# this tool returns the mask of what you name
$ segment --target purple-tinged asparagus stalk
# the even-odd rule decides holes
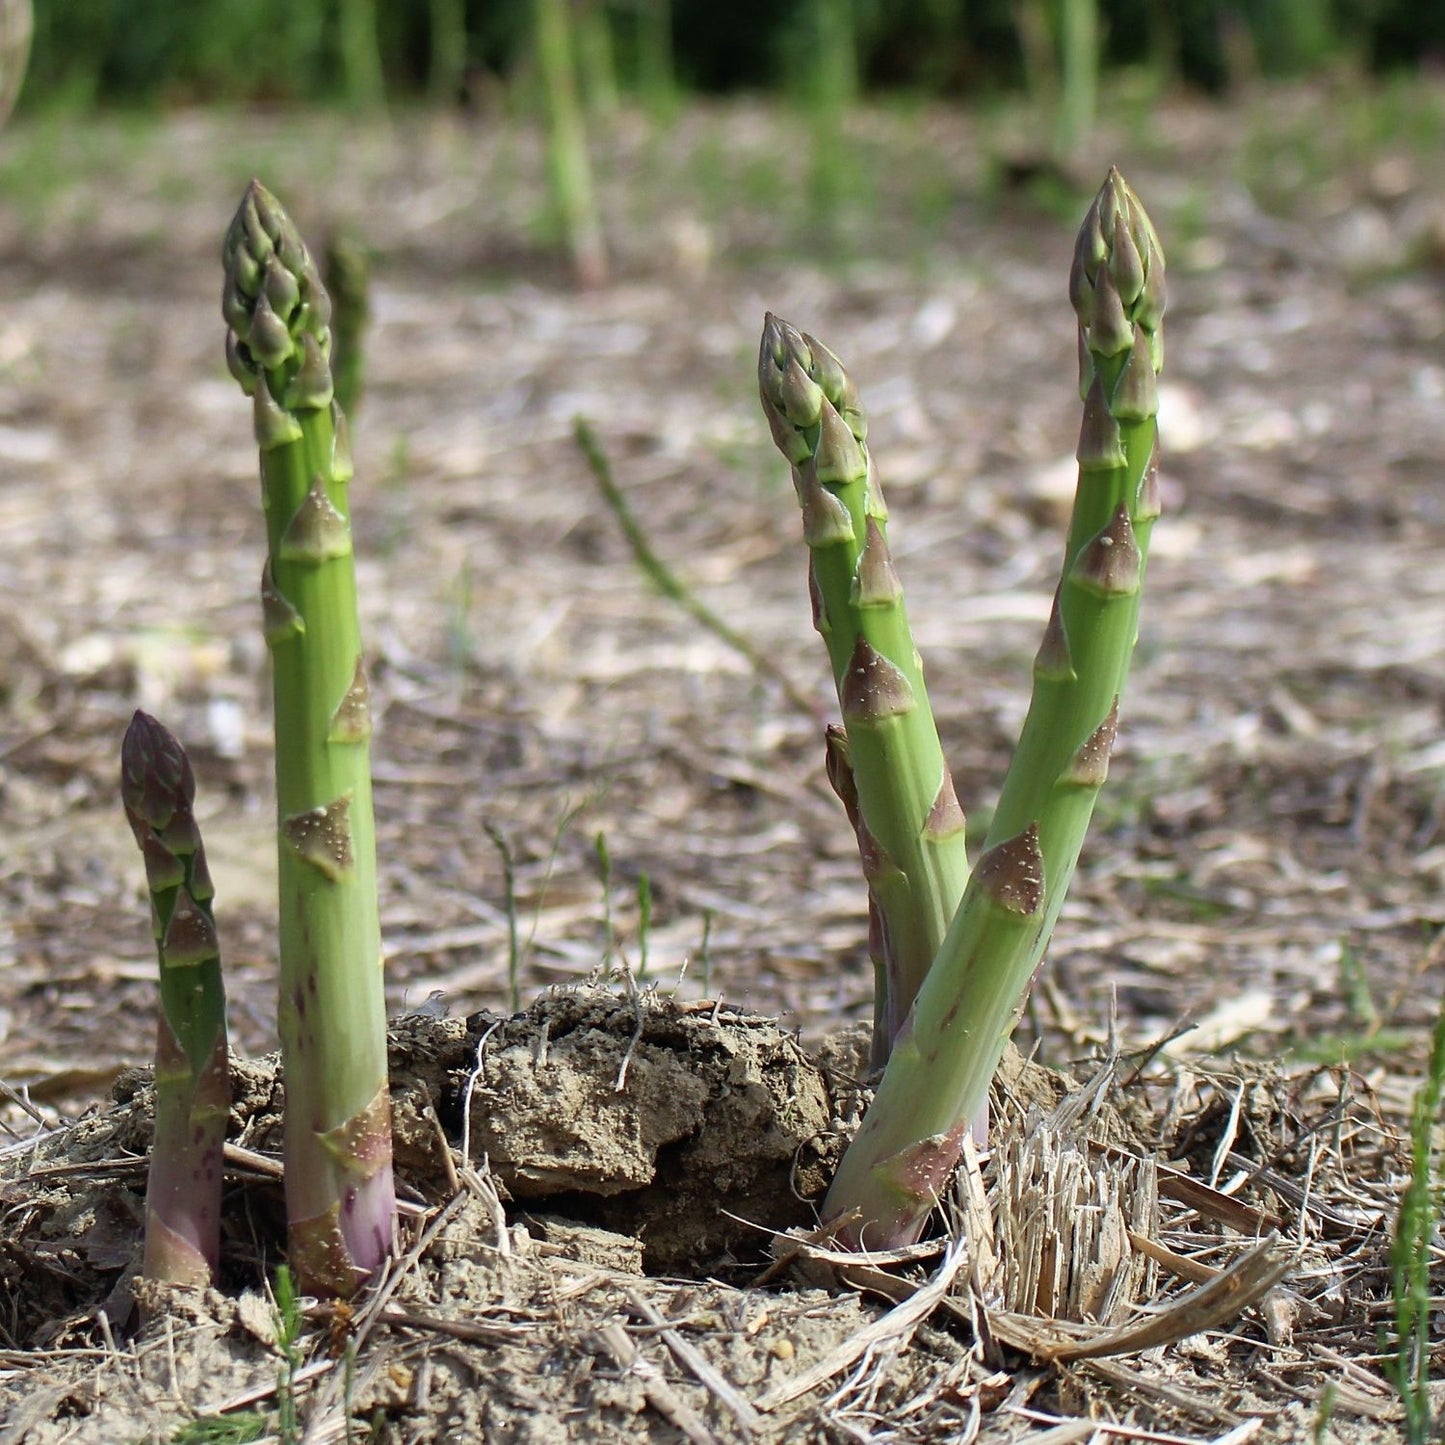
[[[947,936],[892,1052],[877,1095],[834,1180],[823,1211],[849,1244],[886,1249],[915,1240],[957,1161],[964,1131],[978,1115],[1003,1049],[1015,1027],[1069,886],[1113,748],[1120,700],[1135,642],[1150,533],[1159,513],[1156,375],[1161,365],[1165,256],[1138,198],[1112,169],[1079,232],[1068,290],[1079,322],[1083,415],[1078,451],[1079,479],[1059,589],[1034,667],[1033,699],[981,856]]]
[[[371,717],[360,635],[347,489],[352,473],[344,416],[332,397],[330,301],[299,233],[274,197],[253,180],[227,233],[223,249],[228,364],[253,403],[269,549],[261,590],[266,638],[273,657],[280,896],[280,1028],[285,1079],[285,1167],[291,1265],[306,1291],[345,1296],[381,1265],[392,1248],[395,1216],[385,1018],[369,755]]]
[[[963,817],[943,754],[887,539],[887,511],[867,446],[867,423],[855,386],[836,357],[811,337],[769,313],[765,321],[759,356],[760,396],[775,442],[792,467],[809,557],[809,586],[814,622],[827,648],[845,726],[828,730],[827,773],[853,825],[869,890],[870,944],[875,970],[874,1067],[881,1066],[946,933],[968,879]]]
[[[147,1279],[188,1286],[206,1286],[214,1281],[219,1252],[223,1152],[230,1102],[225,1005],[218,941],[212,911],[213,890],[192,806],[196,787],[189,761],[179,741],[155,719],[137,710],[122,743],[121,792],[127,818],[143,854],[160,968],[160,991],[155,1070],[155,1126],[147,1189],[143,1273]]]

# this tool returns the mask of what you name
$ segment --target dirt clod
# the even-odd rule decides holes
[[[813,1221],[810,1202],[819,1196],[828,1176],[830,1097],[819,1065],[773,1022],[727,1009],[687,1009],[657,997],[620,998],[603,990],[556,993],[514,1020],[498,1021],[484,1015],[468,1020],[466,1065],[480,1062],[470,1095],[472,1152],[485,1155],[499,1181],[517,1201],[565,1200],[570,1212],[615,1230],[633,1231],[643,1242],[649,1269],[691,1272],[735,1251],[758,1258],[766,1253],[768,1233]]]

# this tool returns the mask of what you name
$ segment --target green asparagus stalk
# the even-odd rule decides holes
[[[672,0],[636,0],[636,78],[638,90],[654,121],[665,122],[670,118],[677,104],[679,86],[674,55]]]
[[[1054,155],[1061,162],[1066,162],[1074,156],[1087,139],[1095,122],[1100,60],[1100,23],[1098,0],[1063,0],[1059,16],[1059,45],[1061,60],[1062,86],[1055,124]]]
[[[369,756],[370,706],[360,637],[347,488],[352,472],[344,415],[333,399],[329,299],[300,235],[275,198],[253,180],[227,233],[223,249],[228,364],[253,403],[269,549],[261,587],[265,633],[273,657],[280,896],[280,1028],[286,1085],[285,1164],[291,1263],[305,1289],[346,1296],[385,1260],[393,1243],[394,1211],[385,1016]]]
[[[1445,1003],[1443,999],[1434,1025],[1428,1062],[1411,1111],[1411,1170],[1400,1197],[1389,1254],[1394,1308],[1394,1351],[1385,1357],[1386,1370],[1401,1396],[1405,1419],[1404,1435],[1409,1445],[1424,1445],[1432,1436],[1432,1343],[1438,1341],[1438,1331],[1432,1327],[1431,1272],[1432,1243],[1445,1214],[1445,1159],[1439,1159],[1432,1140],[1445,1095]],[[1445,1415],[1434,1423],[1445,1424]]]
[[[621,108],[611,18],[605,0],[580,0],[575,13],[578,69],[586,111],[590,118],[605,127],[614,124]]]
[[[886,537],[887,512],[867,448],[867,423],[855,387],[836,357],[809,336],[770,314],[765,321],[759,359],[760,394],[775,442],[791,464],[810,556],[809,581],[815,625],[827,646],[845,727],[830,730],[827,747],[828,773],[855,829],[869,890],[875,989],[874,1064],[881,1065],[939,949],[968,877],[963,817],[944,758]]]
[[[349,419],[355,420],[364,387],[364,348],[366,331],[371,318],[370,291],[370,257],[361,238],[342,228],[332,233],[325,246],[323,262],[323,283],[332,301],[332,349],[331,364],[336,403]]]
[[[196,783],[180,742],[155,719],[137,710],[124,737],[121,758],[121,794],[128,821],[143,854],[152,907],[152,926],[160,964],[160,994],[155,1067],[155,1128],[147,1191],[143,1272],[147,1279],[190,1286],[213,1283],[219,1254],[223,1151],[230,1103],[225,1006],[218,942],[212,911],[213,892],[200,834],[192,810]]]
[[[1156,375],[1162,362],[1165,256],[1140,202],[1115,169],[1110,171],[1080,230],[1068,289],[1079,323],[1083,417],[1078,451],[1079,479],[1060,584],[1034,668],[1033,700],[978,864],[933,968],[896,1043],[874,1101],[836,1176],[823,1211],[848,1243],[884,1249],[915,1239],[957,1160],[964,1131],[986,1100],[988,1085],[1020,1013],[1070,883],[1114,743],[1119,702],[1135,641],[1150,533],[1160,509],[1157,472]]]

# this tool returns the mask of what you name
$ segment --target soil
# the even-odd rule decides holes
[[[1402,1141],[1440,996],[1445,604],[1438,463],[1445,450],[1445,189],[1422,123],[1443,104],[1434,81],[1411,100],[1320,88],[1249,97],[1229,108],[1160,103],[1144,127],[1106,127],[1078,168],[1092,179],[1116,160],[1145,200],[1169,250],[1171,297],[1163,407],[1167,514],[1156,529],[1144,628],[1108,789],[1020,1043],[1039,1063],[1001,1081],[991,1154],[961,1180],[950,1218],[969,1247],[857,1267],[807,1239],[820,1189],[862,1103],[857,1025],[870,1012],[865,909],[849,830],[821,775],[829,680],[808,624],[792,494],[751,396],[755,335],[769,306],[821,336],[858,377],[936,714],[975,831],[1006,763],[1053,584],[1077,418],[1065,273],[1082,196],[1007,189],[988,164],[1013,144],[1009,117],[860,110],[828,208],[777,110],[692,106],[666,128],[627,115],[598,143],[616,276],[608,289],[575,293],[546,235],[538,137],[510,117],[398,118],[383,128],[285,114],[13,123],[0,151],[0,1078],[8,1091],[0,1172],[0,1442],[179,1440],[197,1418],[314,1439],[557,1441],[1089,1438],[1112,1422],[1142,1438],[1394,1439],[1401,1415],[1378,1348],[1391,1319],[1387,1243],[1408,1162]],[[356,421],[355,517],[374,685],[376,786],[407,1253],[385,1288],[346,1314],[309,1306],[293,1347],[264,1293],[280,1259],[268,682],[254,604],[261,534],[247,412],[220,361],[218,238],[251,172],[281,193],[309,235],[350,224],[377,252],[367,397]],[[132,1281],[149,1121],[147,1058],[155,983],[139,864],[114,792],[119,738],[136,705],[160,715],[191,749],[219,902],[238,1078],[221,1291],[153,1300]],[[571,441],[574,416],[587,415],[658,549],[817,709],[812,711],[646,584]]]

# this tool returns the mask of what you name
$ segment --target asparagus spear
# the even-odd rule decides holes
[[[964,820],[943,755],[886,538],[887,512],[867,448],[867,423],[854,384],[831,351],[770,313],[765,321],[759,358],[760,397],[776,443],[791,464],[810,556],[809,580],[815,625],[827,646],[845,726],[828,734],[828,772],[855,828],[870,896],[870,932],[876,974],[874,1064],[880,1066],[940,946],[968,879]]]
[[[371,315],[371,281],[370,258],[361,236],[340,228],[329,237],[324,250],[324,285],[332,301],[332,374],[336,401],[348,418],[355,419],[363,391],[365,370],[364,346]]]
[[[273,657],[280,894],[280,1028],[286,1085],[285,1158],[291,1264],[306,1290],[346,1296],[389,1255],[394,1231],[389,1092],[369,754],[371,726],[368,686],[361,648],[347,491],[352,471],[343,413],[333,400],[329,298],[298,232],[275,198],[254,180],[246,191],[223,245],[228,364],[253,403],[269,549],[261,587],[265,633]]]
[[[225,1005],[217,936],[212,913],[213,891],[200,835],[192,810],[195,788],[191,766],[179,741],[155,719],[137,710],[122,740],[121,793],[126,815],[144,857],[160,971],[160,996],[155,1067],[156,1117],[147,1193],[143,1274],[149,1279],[196,1287],[212,1283],[218,1263],[223,1151],[230,1102]]]
[[[1121,694],[1135,641],[1150,532],[1158,514],[1156,374],[1162,362],[1165,256],[1137,196],[1112,169],[1079,232],[1068,290],[1079,321],[1083,416],[1078,451],[1079,479],[1059,589],[1035,666],[1032,702],[981,857],[934,966],[896,1043],[873,1104],[835,1179],[823,1211],[849,1243],[883,1249],[914,1240],[957,1159],[964,1130],[984,1102],[993,1072],[1016,1023],[1067,891],[1112,750]]]

